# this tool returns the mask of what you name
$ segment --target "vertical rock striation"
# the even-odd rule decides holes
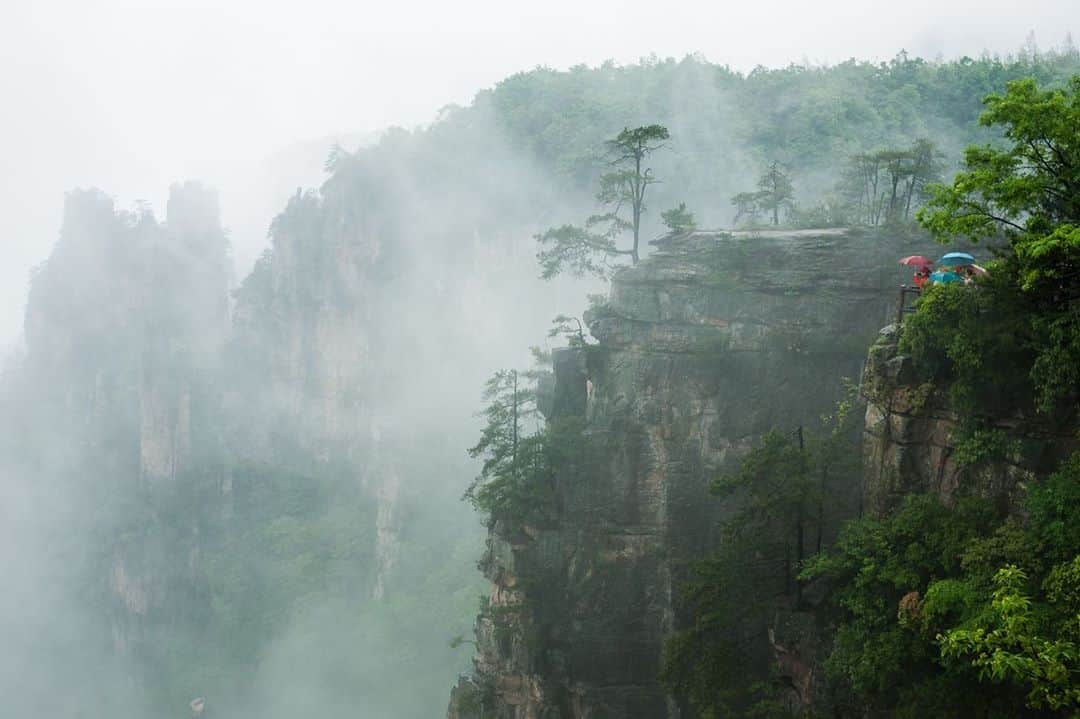
[[[71,592],[87,592],[97,581],[107,589],[102,602],[110,606],[112,642],[121,652],[144,657],[155,650],[147,629],[151,615],[168,615],[170,603],[199,594],[193,564],[198,551],[197,522],[188,515],[170,516],[170,501],[188,490],[191,469],[214,450],[215,440],[195,426],[216,408],[205,386],[215,369],[229,323],[227,244],[215,194],[195,182],[172,186],[165,221],[160,223],[147,211],[117,212],[112,199],[97,191],[75,191],[67,197],[61,237],[50,257],[33,276],[26,312],[26,355],[20,369],[23,395],[15,402],[28,444],[9,454],[23,458],[44,489],[82,509],[75,521],[56,530],[77,537],[81,531],[112,536],[102,557],[90,552],[90,563],[72,563],[99,575],[95,578],[78,577]],[[158,530],[164,523],[172,533],[166,541]],[[210,479],[223,487],[225,478],[219,474]]]
[[[585,470],[557,479],[555,517],[550,523],[494,522],[481,566],[492,585],[490,597],[477,620],[475,672],[453,690],[448,717],[453,719],[636,718],[678,717],[681,711],[658,684],[663,642],[679,623],[675,592],[685,566],[716,545],[716,524],[725,509],[708,495],[709,480],[745,452],[761,434],[774,427],[794,428],[827,412],[841,392],[842,377],[858,378],[868,343],[893,310],[897,244],[882,235],[841,230],[738,233],[696,233],[659,242],[659,251],[614,278],[609,300],[585,314],[596,343],[584,349],[555,353],[554,414],[579,414],[585,421],[584,437],[597,458]]]
[[[973,494],[1000,501],[1011,507],[1019,506],[1019,494],[1025,484],[1049,474],[1074,451],[1080,448],[1074,421],[1051,423],[1031,411],[1018,408],[1007,414],[989,419],[989,429],[1000,431],[1008,453],[992,461],[966,466],[957,456],[957,435],[961,420],[949,403],[946,388],[917,380],[909,358],[898,352],[899,329],[894,323],[881,330],[869,353],[863,380],[863,392],[868,401],[864,428],[864,491],[868,511],[880,513],[892,507],[906,495],[914,493],[931,493],[950,506],[960,495]]]

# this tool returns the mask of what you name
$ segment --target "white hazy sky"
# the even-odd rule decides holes
[[[750,0],[744,1],[491,0],[354,2],[251,0],[185,2],[164,0],[1,0],[0,17],[0,348],[11,343],[19,331],[29,268],[44,259],[56,237],[65,190],[98,185],[125,205],[146,198],[160,211],[169,182],[196,177],[220,188],[226,222],[232,229],[237,258],[244,266],[259,248],[272,204],[263,176],[270,155],[295,143],[347,132],[370,132],[389,125],[424,124],[446,103],[466,104],[476,91],[513,72],[543,65],[562,69],[578,63],[631,62],[649,54],[678,57],[695,52],[738,69],[857,58],[887,59],[901,49],[926,57],[1015,51],[1032,30],[1042,48],[1060,45],[1068,30],[1080,31],[1080,0]],[[319,180],[309,172],[292,184],[311,184]]]

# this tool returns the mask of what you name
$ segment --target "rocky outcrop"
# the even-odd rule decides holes
[[[198,581],[190,560],[198,545],[196,522],[171,517],[167,505],[183,490],[199,454],[212,452],[213,434],[198,424],[213,410],[204,387],[217,362],[229,325],[227,244],[214,193],[194,182],[171,187],[166,220],[160,223],[147,211],[117,212],[112,199],[98,191],[76,191],[68,195],[60,241],[33,278],[26,313],[26,356],[19,369],[22,396],[15,404],[25,445],[6,453],[27,463],[21,470],[75,506],[84,507],[79,525],[61,528],[75,537],[80,530],[113,535],[107,551],[93,556],[92,566],[78,569],[96,573],[109,607],[110,632],[115,647],[125,656],[148,648],[147,617],[164,612],[178,590],[188,594]],[[176,528],[175,543],[167,547],[151,536],[162,515]],[[226,478],[203,466],[205,477],[222,487]],[[116,506],[127,506],[128,516],[121,518]]]
[[[557,481],[554,519],[546,522],[498,521],[492,526],[482,567],[493,586],[477,622],[475,672],[454,689],[449,716],[511,719],[657,718],[687,716],[657,683],[664,640],[679,624],[676,593],[685,565],[715,546],[716,523],[726,508],[708,495],[708,481],[743,454],[764,431],[809,423],[829,409],[840,393],[842,377],[858,377],[868,343],[892,311],[897,245],[884,236],[843,230],[696,234],[663,240],[657,253],[615,276],[609,300],[585,314],[595,345],[556,353],[551,406],[555,416],[578,415],[595,460]],[[812,682],[781,626],[761,641],[788,658],[796,682],[808,693]]]
[[[898,352],[899,327],[893,323],[881,330],[869,353],[862,384],[867,403],[864,440],[865,495],[868,512],[884,512],[909,493],[931,493],[950,506],[960,495],[980,495],[1016,507],[1024,485],[1053,471],[1063,459],[1080,447],[1076,431],[1069,423],[1050,424],[1046,418],[1018,408],[1004,416],[985,418],[987,430],[999,432],[1002,455],[991,460],[967,465],[957,451],[962,419],[950,405],[946,387],[918,380],[910,359]]]

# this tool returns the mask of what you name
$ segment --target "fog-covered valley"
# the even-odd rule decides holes
[[[1043,415],[999,397],[969,413],[1001,423],[946,431],[947,458],[899,452],[862,422],[869,403],[887,417],[919,391],[938,422],[969,410],[920,364],[875,385],[874,333],[894,317],[895,288],[912,274],[893,257],[934,252],[938,228],[918,215],[938,184],[969,168],[964,147],[1010,141],[1000,125],[978,122],[985,98],[1027,78],[1053,91],[1080,74],[1080,55],[1066,32],[1080,20],[1067,2],[1030,15],[994,7],[983,33],[952,33],[960,5],[907,29],[926,58],[883,36],[851,60],[838,35],[770,54],[693,44],[665,20],[649,45],[636,19],[607,55],[580,43],[547,60],[527,31],[516,55],[502,36],[448,81],[445,67],[411,87],[415,66],[371,39],[408,33],[397,14],[350,17],[373,47],[356,57],[342,29],[320,56],[312,25],[274,7],[252,36],[208,37],[207,54],[166,39],[176,106],[206,101],[208,116],[240,112],[213,61],[226,45],[245,58],[232,81],[273,85],[268,68],[282,72],[280,90],[239,92],[258,113],[181,127],[127,129],[99,106],[118,92],[79,74],[76,56],[36,57],[25,40],[8,44],[28,62],[0,76],[28,111],[0,127],[11,150],[3,187],[11,258],[3,272],[0,384],[0,685],[5,717],[435,717],[451,718],[814,716],[836,695],[837,716],[903,716],[904,699],[879,711],[853,682],[806,678],[824,659],[786,650],[779,622],[740,614],[738,625],[762,645],[737,662],[739,692],[783,672],[768,715],[760,695],[705,691],[732,669],[697,645],[693,564],[747,539],[724,525],[746,505],[770,519],[761,536],[781,536],[788,516],[740,484],[730,505],[713,486],[782,429],[810,459],[837,501],[799,518],[799,555],[749,590],[783,594],[783,610],[834,628],[825,580],[803,578],[803,520],[821,558],[849,520],[893,508],[888,502],[925,479],[911,467],[935,461],[944,504],[964,493],[941,479],[972,446],[1008,448],[955,470],[1019,517],[1019,490],[1059,471],[1074,443],[1075,392],[1063,360],[1040,359],[1020,395],[1061,403]],[[186,39],[202,14],[108,5],[101,12],[18,9],[26,34],[93,50],[95,32],[130,39],[130,53],[86,61],[116,69],[157,54],[126,30],[175,21]],[[456,35],[418,29],[401,47],[441,43],[450,66],[476,40],[453,21]],[[338,65],[383,53],[387,66],[357,73],[371,84],[369,117]],[[1065,647],[1065,703],[1029,706],[1002,689],[998,705],[1065,717],[1077,666]],[[44,84],[80,89],[87,121],[33,114],[59,106]],[[655,127],[635,170],[618,138]],[[257,25],[258,7],[236,7],[215,32]],[[986,264],[1005,236],[959,237]],[[31,148],[57,132],[73,159],[48,146],[36,166]],[[157,117],[131,86],[132,118]],[[479,8],[469,10],[493,38],[504,28]],[[869,480],[856,460],[866,450],[881,461]],[[1043,40],[999,28],[1028,19]],[[761,564],[782,550],[754,537]],[[566,8],[532,21],[552,32]],[[298,69],[272,56],[284,46],[295,49]],[[642,260],[621,248],[640,231]],[[161,90],[139,69],[150,104]],[[626,192],[642,182],[643,215]],[[1015,450],[991,430],[1020,432]],[[1052,303],[1075,302],[1060,282]],[[713,672],[701,681],[686,656]]]

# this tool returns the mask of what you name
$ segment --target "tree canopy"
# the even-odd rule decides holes
[[[986,338],[1012,353],[1004,369],[1027,380],[1027,387],[1020,386],[1014,401],[1025,392],[1033,394],[1039,407],[1047,416],[1057,410],[1076,411],[1080,397],[1080,74],[1062,88],[1040,89],[1032,78],[1011,82],[1004,94],[988,96],[980,124],[1003,127],[1006,145],[971,146],[965,151],[963,168],[949,185],[930,185],[928,204],[918,212],[919,221],[939,240],[963,239],[990,243],[1000,257],[990,266],[992,279],[983,288],[989,296],[977,300],[958,288],[935,288],[905,330],[904,346],[922,367],[949,373],[965,393],[975,395],[995,369],[965,349]],[[975,301],[995,308],[980,318],[978,326],[960,317],[961,306]],[[935,336],[937,327],[954,321],[958,324],[948,336]]]
[[[614,138],[606,142],[609,170],[600,175],[596,199],[605,211],[588,217],[583,227],[568,225],[552,228],[535,236],[540,245],[538,256],[544,279],[550,279],[566,268],[578,275],[589,273],[603,274],[610,266],[610,261],[619,256],[628,256],[635,265],[640,259],[639,252],[642,214],[646,211],[645,198],[648,187],[659,182],[651,168],[644,165],[650,155],[664,146],[670,135],[665,127],[654,124],[632,128],[625,128]],[[618,247],[618,239],[626,232],[632,233],[632,244],[627,248]]]

